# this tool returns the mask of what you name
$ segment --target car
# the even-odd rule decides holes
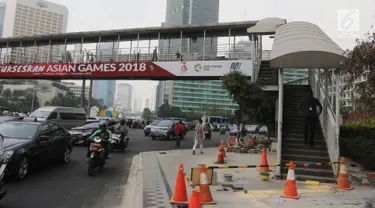
[[[158,139],[156,138],[168,139],[172,140],[173,139],[176,137],[174,130],[175,125],[179,122],[178,121],[170,120],[163,120],[156,126],[152,128],[150,134],[153,140]],[[186,130],[183,133],[185,136],[187,132],[187,128],[183,128]]]
[[[260,134],[267,134],[268,133],[268,129],[267,126],[262,126],[261,128],[260,126],[259,133]]]
[[[100,128],[99,125],[100,121],[94,121],[96,122],[91,122],[82,126],[74,128],[72,128],[69,132],[72,136],[72,144],[77,145],[87,145],[89,144],[87,140],[94,132]],[[114,125],[118,124],[117,123],[116,121],[110,120],[106,120],[108,127],[108,129],[112,131],[112,133],[114,129]]]
[[[63,128],[68,129],[69,129],[86,124],[86,114],[84,109],[80,108],[67,107],[55,106],[43,106],[31,113],[29,117],[34,119],[35,118],[39,121],[47,121],[51,123],[55,123],[62,126]]]
[[[0,123],[6,121],[18,120],[22,120],[23,118],[24,117],[12,116],[0,116]]]
[[[257,133],[257,132],[259,129],[258,125],[248,125],[246,129],[248,133],[254,134]]]
[[[149,136],[151,132],[151,130],[152,128],[157,126],[161,121],[162,120],[154,120],[154,121],[145,127],[144,128],[144,132],[145,136]]]
[[[27,175],[30,169],[30,168],[37,167],[42,163],[49,161],[57,161],[63,164],[70,161],[73,146],[71,143],[71,134],[59,125],[45,122],[26,121],[22,120],[23,121],[7,121],[0,123],[0,133],[4,138],[4,151],[6,156],[9,160],[6,171],[6,177],[11,176],[18,180],[24,179]]]
[[[237,126],[234,126],[230,127],[229,135],[231,136],[235,136],[238,135],[238,127]]]

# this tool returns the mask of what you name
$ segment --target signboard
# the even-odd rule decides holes
[[[0,79],[9,78],[31,78],[29,79],[44,78],[72,79],[85,77],[88,78],[100,79],[111,78],[115,79],[124,78],[140,79],[151,78],[166,78],[173,79],[173,77],[184,77],[188,78],[201,77],[219,77],[231,71],[236,70],[242,71],[245,74],[251,76],[253,69],[253,64],[251,60],[219,60],[215,61],[193,61],[171,62],[128,62],[106,63],[92,63],[70,64],[22,64],[0,65]]]

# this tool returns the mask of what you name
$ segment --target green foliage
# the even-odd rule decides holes
[[[148,108],[144,108],[146,109],[143,109],[142,115],[142,119],[147,120],[145,121],[149,121],[151,120],[153,115],[150,109]]]
[[[249,121],[256,122],[270,126],[274,124],[275,110],[275,102],[276,98],[268,93],[263,91],[262,86],[256,83],[252,83],[242,72],[238,71],[233,71],[220,78],[223,82],[223,88],[227,90],[229,94],[233,99],[234,102],[238,103],[240,109],[236,112],[236,116],[240,123],[244,122],[243,115],[249,115]]]
[[[3,86],[0,85],[0,106],[5,107],[8,111],[26,113],[31,111],[32,104],[35,109],[39,107],[39,101],[37,97],[34,98],[34,106],[32,103],[33,101],[33,90],[32,88],[25,90],[17,90],[13,91],[9,89],[3,89]]]
[[[45,105],[46,106],[57,106],[74,107],[80,107],[81,101],[82,100],[78,97],[74,96],[74,94],[70,91],[69,91],[64,95],[60,93],[55,97],[51,100],[46,102]]]
[[[173,106],[172,106],[166,103],[164,103],[158,108],[157,115],[160,117],[182,117],[186,115],[177,107]]]
[[[348,58],[343,61],[343,73],[346,77],[347,85],[343,88],[346,89],[353,85],[354,82],[363,76],[367,77],[367,81],[359,84],[354,85],[356,91],[358,95],[354,101],[355,109],[362,112],[370,115],[375,116],[375,55],[375,49],[374,45],[375,39],[375,33],[373,34],[368,34],[367,39],[361,39],[357,40],[357,45],[351,50],[346,51],[346,57]]]

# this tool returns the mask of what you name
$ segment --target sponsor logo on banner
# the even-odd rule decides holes
[[[187,63],[185,61],[181,62],[182,66],[181,67],[181,71],[185,72],[186,70],[187,72]]]
[[[203,69],[204,71],[208,71],[212,69],[220,69],[224,67],[220,64],[207,64],[205,65],[204,65]]]
[[[196,72],[198,72],[202,70],[202,67],[200,63],[196,64],[195,64],[194,68]]]
[[[230,71],[238,70],[242,69],[241,68],[242,63],[240,62],[233,62],[230,67]]]

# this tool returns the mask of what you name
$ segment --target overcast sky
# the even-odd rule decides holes
[[[362,35],[369,31],[371,24],[375,24],[375,0],[268,0],[260,0],[256,1],[242,0],[220,0],[220,22],[227,22],[249,20],[257,20],[268,17],[276,17],[285,18],[289,21],[308,21],[316,24],[344,49],[353,47],[356,34]],[[67,6],[69,10],[68,32],[99,30],[159,26],[165,19],[166,0],[50,0],[50,1]],[[341,34],[338,30],[338,11],[347,9],[359,9],[360,23],[359,25],[360,31],[348,37]],[[136,89],[136,96],[142,95],[147,96],[154,96],[154,90],[150,92],[150,87],[154,88],[157,82],[149,81],[125,81],[132,84]],[[271,47],[272,42],[267,42],[265,47]]]

